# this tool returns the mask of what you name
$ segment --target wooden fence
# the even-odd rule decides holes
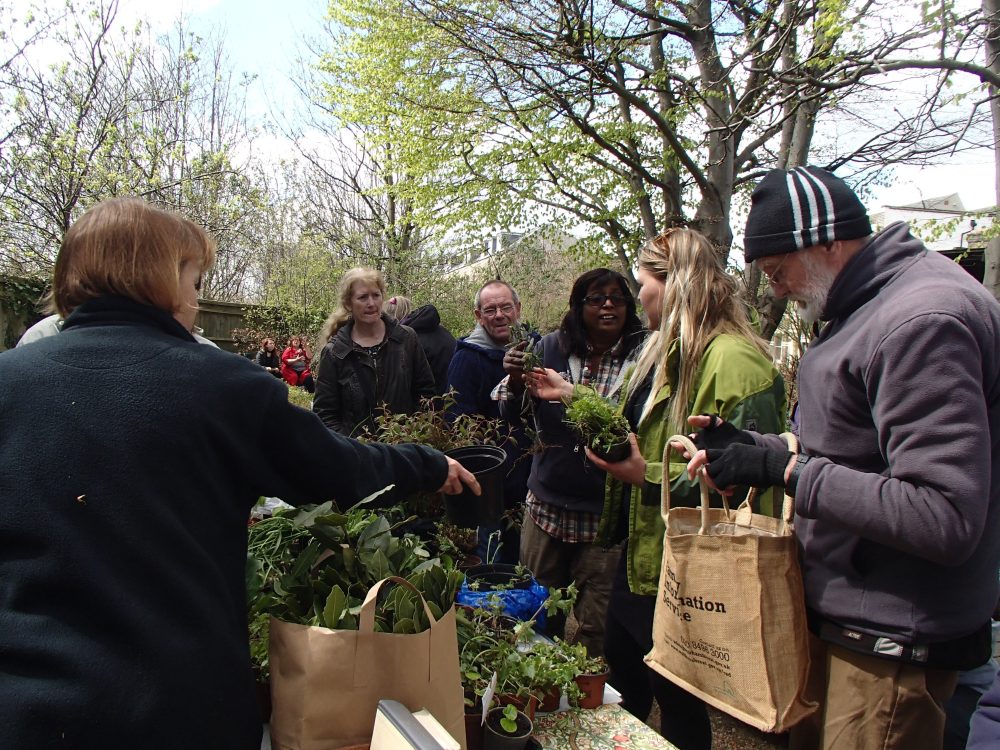
[[[242,326],[247,305],[236,303],[208,300],[199,300],[199,312],[196,319],[196,325],[204,330],[203,335],[214,342],[221,348],[235,353],[236,348],[232,333],[234,329]],[[0,351],[13,346],[27,328],[43,315],[39,314],[33,318],[15,314],[0,305]]]
[[[232,334],[233,329],[242,327],[247,304],[207,300],[199,300],[199,310],[196,320],[196,325],[204,330],[203,335],[225,350],[235,352],[236,346]]]

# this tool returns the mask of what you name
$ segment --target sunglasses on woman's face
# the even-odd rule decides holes
[[[627,301],[626,297],[619,295],[614,295],[595,294],[589,295],[583,298],[584,303],[592,307],[598,308],[603,307],[609,299],[613,305],[617,307],[624,306]]]

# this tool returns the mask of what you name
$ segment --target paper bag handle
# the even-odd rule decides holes
[[[433,626],[437,621],[419,590],[410,582],[400,576],[389,576],[375,583],[369,590],[360,611],[359,620],[359,632],[368,633],[374,632],[375,613],[377,596],[381,589],[386,583],[391,582],[405,586],[415,593],[422,603],[429,622]]]
[[[669,457],[672,442],[681,443],[686,451],[692,456],[697,453],[697,449],[692,441],[685,435],[675,434],[668,439],[664,447],[662,462],[663,466],[663,476],[661,488],[661,514],[666,526],[670,503],[670,496]],[[701,513],[701,524],[698,534],[703,535],[708,534],[709,514],[709,489],[706,481],[703,476],[699,474],[698,479],[700,493]],[[726,497],[722,495],[724,507],[728,517],[730,511]]]
[[[406,587],[415,592],[423,604],[431,629],[438,623],[419,590],[411,583],[405,579],[397,576],[390,576],[375,583],[368,591],[360,612],[358,637],[356,641],[354,683],[357,688],[367,685],[371,674],[371,665],[375,663],[374,658],[374,639],[369,636],[374,633],[375,606],[378,594],[382,587],[389,582],[397,583]],[[433,658],[429,658],[427,680],[431,679],[432,666],[434,662]],[[428,648],[432,648],[432,643],[428,641]]]

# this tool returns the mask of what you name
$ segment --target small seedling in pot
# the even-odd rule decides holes
[[[503,730],[509,734],[515,734],[518,728],[516,719],[518,710],[514,705],[510,704],[504,706],[500,723]]]

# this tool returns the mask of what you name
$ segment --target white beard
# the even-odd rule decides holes
[[[800,260],[807,275],[808,281],[801,290],[792,298],[796,303],[796,307],[799,318],[809,326],[819,320],[824,310],[829,292],[838,274],[826,265],[804,254]]]

